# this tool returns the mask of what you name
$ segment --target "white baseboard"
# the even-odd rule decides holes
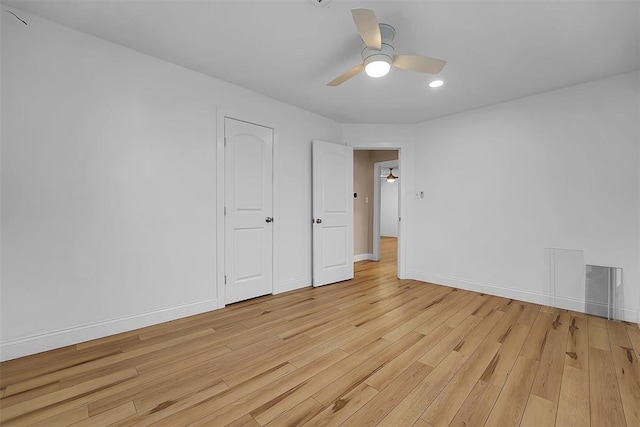
[[[375,260],[374,254],[370,253],[364,253],[362,254],[354,255],[354,262],[362,261],[367,260]]]
[[[274,289],[274,294],[278,294],[298,289],[312,286],[312,276],[306,276],[304,277],[281,282],[277,289]]]
[[[93,323],[45,333],[18,338],[0,342],[0,361],[5,361],[45,351],[104,337],[152,325],[218,309],[217,299],[208,300],[174,306],[143,313],[106,320]]]
[[[557,297],[547,294],[510,288],[498,285],[472,281],[430,273],[408,270],[407,273],[408,278],[421,281],[473,291],[517,300],[561,308],[581,312],[585,311],[584,301],[563,297]],[[617,309],[621,320],[637,323],[640,319],[638,310],[619,307]]]

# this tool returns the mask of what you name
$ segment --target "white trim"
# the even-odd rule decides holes
[[[216,259],[217,266],[216,279],[218,308],[225,308],[225,287],[224,280],[225,272],[224,253],[225,249],[224,228],[224,214],[225,192],[224,172],[225,168],[224,145],[224,119],[229,118],[273,129],[273,166],[272,179],[273,238],[272,267],[272,294],[284,292],[279,284],[280,268],[280,177],[278,172],[280,168],[280,134],[278,124],[262,117],[240,112],[225,108],[218,108],[216,116],[217,151],[216,162]]]
[[[210,299],[151,311],[142,313],[105,320],[40,334],[36,334],[24,337],[8,340],[0,343],[0,361],[5,361],[28,355],[79,343],[137,329],[173,320],[207,312],[218,309],[217,299]]]
[[[354,262],[364,261],[366,260],[375,261],[379,261],[379,255],[377,259],[376,259],[375,255],[371,253],[362,253],[364,254],[360,254],[354,255]]]
[[[278,291],[273,294],[278,294],[312,286],[312,276],[306,276],[299,278],[290,280],[283,282],[277,287]]]
[[[436,274],[411,270],[407,272],[408,278],[425,282],[454,287],[467,290],[523,301],[549,306],[567,309],[580,312],[584,312],[584,302],[576,299],[561,297],[555,297],[555,305],[553,295],[537,292],[515,289],[493,284],[479,282]],[[638,311],[631,309],[619,307],[616,312],[621,314],[622,320],[634,322],[638,315]]]
[[[274,220],[272,224],[273,228],[272,267],[272,277],[273,283],[272,294],[283,292],[280,282],[280,226],[282,218],[280,214],[281,210],[280,195],[280,146],[279,142],[280,136],[279,127],[270,122],[270,126],[273,131],[272,173],[272,210]]]
[[[217,140],[216,163],[216,267],[216,283],[218,308],[223,308],[226,300],[224,278],[225,273],[224,252],[225,248],[224,229],[224,215],[225,193],[224,171],[225,167],[224,146],[225,145],[224,122],[225,115],[218,108],[217,113],[217,122],[216,126]]]

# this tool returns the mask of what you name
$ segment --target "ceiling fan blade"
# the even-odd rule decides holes
[[[364,65],[363,64],[359,64],[348,71],[339,76],[338,77],[327,84],[329,86],[337,86],[354,76],[360,72],[364,69]]]
[[[382,47],[381,42],[381,35],[378,21],[374,12],[369,9],[352,9],[352,14],[354,22],[360,35],[366,46],[372,49],[381,50]]]
[[[410,71],[434,74],[438,74],[446,64],[446,61],[434,58],[415,55],[395,55],[392,64],[396,67]]]

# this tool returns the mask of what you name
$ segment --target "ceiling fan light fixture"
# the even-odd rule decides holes
[[[382,60],[375,60],[370,62],[365,65],[365,71],[367,75],[374,78],[378,78],[387,75],[390,70],[391,66],[389,62]]]
[[[394,42],[396,31],[391,25],[379,22],[373,10],[362,8],[356,8],[351,11],[356,28],[363,42],[363,47],[361,51],[362,63],[357,65],[328,83],[327,86],[336,87],[364,70],[369,77],[379,78],[387,75],[392,67],[399,68],[408,71],[438,75],[447,62],[440,59],[420,55],[402,54],[395,54],[395,46]]]
[[[393,175],[392,170],[393,172],[393,168],[390,168],[389,174],[386,178],[387,182],[393,183],[398,177]]]
[[[443,80],[438,80],[440,79],[429,82],[429,87],[432,88],[437,88],[443,86],[444,82]]]

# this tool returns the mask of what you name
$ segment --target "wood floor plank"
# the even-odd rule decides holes
[[[355,279],[317,288],[310,287],[233,304],[221,309],[0,363],[0,422],[5,426],[111,425],[115,426],[174,425],[227,425],[235,427],[319,425],[418,427],[465,426],[640,426],[640,329],[634,324],[615,322],[585,314],[408,279],[396,279],[396,239],[382,237],[380,262],[366,261],[355,263]]]
[[[105,347],[111,345],[120,345],[120,344],[138,341],[140,340],[137,329],[134,331],[126,332],[97,339],[77,344],[74,346],[78,350],[82,350],[87,348],[98,347]]]
[[[216,345],[212,347],[210,344],[205,343],[201,346],[197,345],[193,346],[189,345],[189,351],[183,351],[173,352],[163,355],[155,354],[151,360],[143,361],[136,361],[135,367],[137,371],[141,373],[164,367],[171,364],[177,364],[188,360],[192,363],[197,364],[199,360],[212,360],[220,356],[233,351],[224,345]]]
[[[489,298],[486,303],[485,303],[475,311],[471,314],[481,317],[486,317],[491,311],[496,310],[504,312],[505,307],[507,307],[510,300],[506,298],[495,296],[489,296]]]
[[[419,362],[413,362],[402,374],[397,377],[393,381],[352,416],[348,419],[347,424],[361,426],[375,426],[382,419],[433,370],[431,368]]]
[[[501,344],[493,342],[485,342],[477,351],[470,356],[468,360],[456,374],[452,378],[443,390],[421,416],[421,418],[435,426],[447,426],[454,418],[456,414],[475,386],[483,373],[496,355],[501,345]]]
[[[411,425],[416,422],[423,412],[428,407],[444,388],[449,381],[464,364],[467,360],[467,357],[455,351],[451,351],[437,367],[432,371],[400,402],[393,409],[378,425],[392,427]]]
[[[624,324],[617,322],[607,322],[608,335],[610,340],[611,352],[620,391],[620,394],[626,421],[629,426],[640,425],[640,363],[630,340]]]
[[[556,418],[557,404],[553,402],[533,394],[531,394],[528,400],[520,427],[551,427],[555,426]]]
[[[589,359],[590,399],[590,407],[591,425],[596,426],[626,426],[624,412],[620,396],[620,392],[611,354],[609,351],[602,350],[594,347],[590,347]],[[591,331],[591,323],[589,327]]]
[[[528,337],[530,326],[520,324],[516,324],[511,328],[506,333],[498,338],[504,340],[498,352],[481,377],[482,380],[501,388],[503,387],[519,355],[524,343]]]
[[[139,393],[134,401],[136,409],[141,412],[161,407],[169,402],[178,400],[183,396],[198,392],[206,389],[217,388],[221,392],[229,388],[227,384],[217,375],[210,375],[188,378],[181,381],[173,381],[165,387],[156,386],[144,393]],[[257,372],[255,376],[260,375]]]
[[[8,396],[55,381],[59,378],[51,378],[51,375],[55,376],[60,371],[93,362],[122,352],[121,348],[112,346],[76,350],[74,346],[69,346],[64,348],[5,362],[0,365],[0,386],[7,389],[5,395]],[[33,387],[15,387],[15,385],[35,379]],[[48,363],[42,363],[43,358]],[[16,389],[12,393],[11,389]]]
[[[227,424],[227,426],[225,427],[260,427],[260,424],[248,414],[246,414],[246,415],[231,423]]]
[[[89,418],[88,409],[86,405],[82,405],[75,408],[39,422],[32,423],[28,424],[32,427],[66,426],[70,425]],[[14,424],[10,422],[2,425],[8,426]]]
[[[211,387],[183,397],[175,401],[169,401],[149,410],[141,411],[136,415],[125,420],[118,425],[124,426],[157,424],[162,425],[175,425],[182,422],[186,423],[191,418],[194,422],[217,407],[223,407],[239,400],[293,371],[291,365],[283,364],[282,366],[257,376],[250,381],[233,388],[226,388],[223,383],[218,383]],[[246,413],[242,413],[235,417],[229,419],[227,423],[231,423]],[[216,405],[212,407],[208,405]]]
[[[381,350],[367,359],[363,359],[357,366],[317,392],[312,396],[323,405],[328,406],[334,401],[355,386],[363,382],[373,374],[378,371],[396,357],[401,354],[419,341],[424,336],[416,332],[412,332],[399,340],[395,343]]]
[[[589,367],[588,361],[589,347],[587,318],[583,317],[572,316],[570,320],[569,332],[567,342],[565,354],[565,366],[571,366],[578,369],[588,371]]]
[[[557,414],[556,423],[559,426],[576,427],[589,427],[591,419],[590,415],[589,392],[589,372],[569,365],[565,364],[563,374],[561,391]]]
[[[306,426],[329,426],[327,425],[337,426],[341,424],[353,414],[358,411],[378,394],[378,391],[364,383],[362,383],[347,393],[328,407],[304,424]],[[274,427],[277,425],[283,424],[274,424]],[[298,426],[303,424],[294,424]]]
[[[390,341],[395,341],[401,337],[415,329],[422,324],[433,318],[433,314],[428,311],[419,311],[418,314],[411,319],[383,336],[386,339]],[[439,297],[435,299],[430,299],[430,302],[433,303],[439,298],[443,297],[447,293],[443,293],[436,295]]]
[[[485,424],[485,427],[499,427],[518,426],[521,421],[535,376],[539,362],[536,360],[523,357],[519,357],[514,366],[513,370],[501,392]]]
[[[467,397],[449,425],[451,427],[465,427],[475,425],[484,425],[500,393],[501,388],[481,380],[479,380]]]
[[[627,332],[635,350],[639,358],[640,356],[640,325],[631,323],[626,325]]]
[[[313,398],[308,398],[298,405],[288,411],[285,412],[266,425],[270,427],[287,426],[301,426],[313,419],[326,408]],[[256,425],[260,425],[249,413],[244,417],[249,417],[254,421]]]
[[[71,425],[75,427],[88,427],[114,424],[128,417],[136,415],[136,409],[133,402],[129,402],[122,405],[94,416],[93,416],[73,424]]]
[[[566,347],[567,335],[566,331],[556,330],[549,330],[547,336],[546,344],[540,358],[540,362],[532,388],[531,393],[550,401],[557,403],[559,397],[563,370],[566,353],[565,351]]]
[[[252,378],[258,373],[272,368],[286,362],[290,359],[299,355],[304,352],[316,347],[320,344],[317,340],[310,339],[300,341],[292,345],[282,346],[281,350],[274,354],[266,358],[251,364],[247,363],[247,367],[231,371],[222,377],[227,384],[231,387],[246,381]]]
[[[501,344],[489,341],[484,343],[476,352],[471,355],[467,361],[462,367],[451,379],[445,387],[426,410],[419,417],[435,426],[447,425],[452,421],[456,414],[475,386],[483,372],[486,370],[500,348]]]
[[[464,306],[460,307],[454,315],[449,317],[445,322],[446,325],[455,328],[460,325],[463,321],[473,315],[484,304],[491,298],[487,295],[475,295],[473,299],[468,303]],[[484,317],[482,316],[475,316],[478,317]]]
[[[301,354],[290,359],[289,362],[298,367],[304,366],[319,357],[334,351],[359,339],[359,347],[364,342],[369,342],[376,337],[375,333],[371,334],[370,333],[380,327],[381,328],[387,324],[387,318],[380,317],[376,319],[356,327],[353,329],[348,329],[340,333],[329,332],[320,336],[315,337],[314,340],[317,339],[317,346]],[[360,340],[366,334],[370,334],[367,339]]]
[[[610,345],[606,325],[606,321],[603,319],[591,316],[587,318],[588,329],[588,333],[589,347],[599,349],[605,351],[610,351]]]
[[[73,398],[79,396],[85,395],[90,392],[96,390],[121,382],[127,379],[135,377],[138,373],[133,369],[129,369],[122,371],[113,373],[97,379],[80,384],[76,386],[61,390],[27,401],[5,408],[0,413],[0,422],[4,422],[39,410]]]
[[[380,340],[364,348],[359,355],[354,358],[349,358],[349,354],[341,350],[337,350],[303,367],[298,369],[283,377],[280,381],[269,384],[242,397],[225,401],[215,400],[209,405],[190,410],[163,421],[163,425],[170,425],[175,422],[193,421],[195,425],[209,425],[213,422],[225,424],[249,412],[260,424],[265,424],[310,397],[316,391],[356,366],[360,356],[367,358],[391,344]]]
[[[423,356],[420,359],[421,362],[430,366],[435,367],[453,350],[464,340],[464,338],[484,319],[482,318],[470,315]]]
[[[59,381],[72,376],[86,373],[92,370],[106,367],[121,362],[127,362],[135,357],[148,355],[160,350],[182,345],[194,339],[212,334],[215,331],[208,329],[187,335],[133,350],[127,353],[119,351],[113,354],[60,370],[52,372],[17,383],[11,385],[7,387],[7,395],[10,395],[44,385],[55,381]],[[131,366],[123,366],[124,370]]]
[[[414,313],[410,312],[405,314],[401,317],[396,317],[389,319],[380,318],[380,320],[384,321],[384,324],[340,347],[343,350],[349,353],[353,353],[370,343],[381,338],[389,331],[394,329],[399,325],[403,323],[415,315]],[[423,335],[416,332],[411,332],[412,336]],[[401,338],[402,339],[406,337],[406,336]]]
[[[385,388],[432,347],[444,336],[450,332],[451,328],[445,325],[441,325],[428,335],[423,337],[408,349],[364,381],[370,386],[380,391]]]
[[[459,344],[454,347],[454,350],[466,355],[471,356],[481,345],[485,340],[487,336],[498,323],[501,322],[504,312],[497,310],[491,310],[483,319]]]
[[[202,376],[221,377],[242,367],[243,363],[252,364],[272,354],[296,344],[297,341],[304,340],[304,336],[283,344],[279,338],[269,345],[259,344],[255,347],[251,346],[235,351],[232,355],[226,354],[215,357],[208,357],[207,353],[199,354],[191,358],[170,363],[152,370],[140,374],[135,382],[131,382],[129,388],[112,388],[111,393],[106,392],[102,395],[91,398],[89,405],[91,414],[110,409],[130,400],[134,400],[157,388],[166,388],[165,382],[170,384],[196,376]],[[294,369],[284,363],[275,369]]]
[[[525,310],[526,304],[515,301],[513,301],[510,305],[503,310],[504,315],[500,322],[493,328],[487,337],[487,340],[501,343],[505,341],[518,320],[521,317]]]
[[[14,405],[18,403],[30,400],[41,396],[46,395],[59,390],[60,388],[60,382],[56,381],[45,385],[27,390],[20,393],[3,396],[0,402],[0,408],[3,408]]]
[[[442,297],[424,306],[423,310],[430,314],[422,324],[415,328],[416,331],[426,335],[433,331],[437,327],[445,322],[450,317],[454,315],[459,307],[463,306],[474,298],[474,294],[469,292],[451,291]]]
[[[552,329],[553,315],[550,313],[540,312],[536,318],[532,326],[528,337],[521,351],[521,356],[527,357],[531,359],[539,361],[543,353],[548,337],[548,332]]]
[[[540,311],[541,307],[540,305],[528,303],[523,303],[525,304],[525,308],[522,314],[516,323],[530,326],[534,326],[533,325]]]

